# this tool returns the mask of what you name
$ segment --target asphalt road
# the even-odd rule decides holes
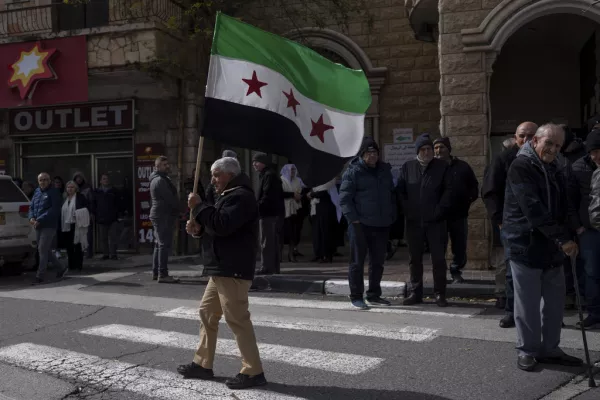
[[[215,366],[216,382],[181,380],[174,372],[177,365],[191,361],[197,340],[198,326],[196,310],[204,288],[203,283],[191,275],[183,285],[159,285],[142,269],[113,270],[107,268],[38,287],[29,287],[25,278],[0,278],[0,399],[30,400],[121,399],[302,399],[503,400],[565,399],[590,400],[600,398],[600,389],[588,390],[581,369],[550,366],[541,367],[531,374],[516,369],[515,330],[501,330],[496,323],[500,314],[487,303],[459,303],[443,310],[430,303],[416,309],[397,306],[364,312],[351,310],[346,299],[279,294],[251,293],[251,310],[269,385],[259,391],[253,390],[232,393],[221,382],[240,371],[232,334],[225,324],[221,324],[219,349]],[[572,328],[563,329],[563,348],[571,354],[583,356],[580,333]],[[589,341],[594,361],[600,361],[600,332],[589,332]],[[575,323],[575,316],[569,314],[564,321],[571,326]]]

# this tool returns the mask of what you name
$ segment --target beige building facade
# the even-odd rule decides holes
[[[333,21],[325,28],[317,28],[312,21],[289,20],[283,11],[265,0],[258,18],[249,21],[292,39],[305,43],[328,58],[353,68],[363,69],[371,85],[373,101],[365,122],[365,133],[374,136],[382,146],[393,143],[395,131],[410,129],[415,136],[423,132],[451,137],[454,155],[470,163],[480,181],[492,155],[499,151],[501,142],[522,121],[567,123],[584,138],[587,120],[599,112],[597,27],[600,20],[600,7],[589,0],[370,0],[367,12],[374,22],[370,27],[364,17],[352,16],[345,27]],[[202,110],[202,98],[183,80],[164,74],[152,74],[143,66],[168,55],[170,50],[185,39],[185,7],[172,0],[118,0],[96,1],[73,11],[44,0],[21,1],[0,1],[0,45],[70,36],[84,36],[87,42],[88,102],[135,99],[135,128],[121,133],[84,133],[43,135],[24,138],[12,136],[6,119],[0,137],[0,146],[10,153],[7,162],[9,173],[31,179],[38,169],[52,167],[57,159],[72,157],[86,169],[94,182],[110,160],[98,166],[98,160],[122,157],[123,168],[130,165],[130,179],[135,181],[136,145],[158,143],[172,162],[176,181],[181,192],[194,171]],[[469,268],[484,269],[489,265],[490,228],[482,202],[478,200],[472,208],[469,224]],[[208,167],[226,145],[210,142],[205,147],[203,171],[206,181]],[[43,145],[60,137],[98,145],[78,145],[70,151]],[[251,151],[237,148],[244,168],[251,173]],[[70,167],[65,167],[56,174],[71,174]],[[45,88],[42,82],[35,91]],[[43,151],[31,145],[40,144]]]

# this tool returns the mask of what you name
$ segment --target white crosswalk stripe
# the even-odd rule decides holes
[[[339,334],[370,337],[383,339],[407,341],[421,342],[430,341],[436,337],[437,329],[432,329],[408,326],[393,330],[377,327],[372,328],[364,325],[358,326],[353,323],[345,323],[340,321],[316,319],[309,319],[296,317],[253,315],[252,318],[253,325],[263,327],[294,330]],[[180,307],[175,309],[158,313],[155,316],[193,320],[199,320],[198,309],[187,307]],[[226,323],[222,319],[220,323]]]
[[[359,374],[379,366],[384,360],[380,358],[326,351],[271,344],[259,343],[258,347],[263,360],[280,362],[292,365],[352,375]],[[141,343],[193,350],[197,348],[198,336],[169,331],[158,330],[125,325],[114,324],[94,327],[78,331],[84,334]],[[217,354],[240,357],[239,351],[235,340],[220,338],[217,343]]]
[[[166,371],[142,367],[133,364],[111,360],[103,359],[99,357],[57,348],[29,343],[23,343],[0,349],[0,361],[26,369],[63,378],[77,380],[91,385],[100,390],[108,389],[128,391],[136,394],[158,399],[171,400],[230,400],[236,398],[240,400],[299,400],[303,398],[279,394],[263,390],[236,391],[235,394],[223,384],[213,381],[185,380],[176,374]]]

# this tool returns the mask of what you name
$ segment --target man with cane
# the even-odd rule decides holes
[[[531,141],[523,145],[508,171],[504,206],[502,234],[506,244],[506,255],[512,270],[515,293],[515,320],[518,336],[518,368],[525,371],[532,371],[538,363],[555,364],[567,366],[582,366],[583,360],[564,353],[559,347],[563,318],[565,283],[563,268],[565,254],[570,257],[577,256],[578,246],[571,239],[568,228],[568,212],[565,175],[555,160],[564,142],[564,131],[559,125],[547,124],[540,127]]]

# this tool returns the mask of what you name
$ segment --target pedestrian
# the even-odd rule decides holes
[[[44,282],[45,275],[49,261],[58,267],[57,278],[61,278],[65,276],[68,271],[67,267],[62,267],[60,262],[52,251],[52,244],[57,232],[57,228],[59,223],[61,206],[62,201],[58,190],[51,185],[50,177],[48,173],[43,172],[38,175],[38,182],[39,186],[35,191],[31,202],[28,216],[30,224],[35,228],[37,248],[39,255],[39,265],[36,277],[33,282],[34,285],[40,284]]]
[[[313,262],[324,263],[332,263],[337,243],[337,227],[335,197],[338,194],[334,179],[325,184],[312,188],[307,195],[310,201],[312,224],[313,249],[314,257]]]
[[[511,163],[516,159],[519,149],[535,135],[538,126],[532,122],[524,122],[517,127],[514,138],[516,142],[514,146],[505,150],[495,157],[484,175],[481,194],[484,203],[493,228],[496,233],[494,237],[501,238],[501,232],[507,174]],[[514,293],[512,281],[511,269],[507,267],[502,243],[500,238],[498,243],[493,243],[498,249],[502,261],[497,265],[495,281],[496,286],[495,293],[497,298],[496,307],[500,309],[505,309],[505,314],[498,324],[503,328],[511,328],[515,326],[514,317]]]
[[[100,187],[93,191],[93,204],[92,209],[98,228],[98,233],[104,254],[102,259],[106,260],[110,259],[114,260],[118,259],[117,253],[119,233],[118,230],[118,220],[123,207],[120,193],[111,184],[108,174],[102,174],[100,178]]]
[[[251,286],[254,274],[257,247],[259,211],[250,180],[242,171],[236,158],[226,157],[218,160],[211,166],[212,180],[216,192],[219,196],[215,205],[204,204],[198,194],[190,194],[188,202],[192,217],[186,228],[189,234],[200,235],[202,230],[213,233],[214,247],[217,256],[217,266],[205,267],[205,272],[210,278],[203,296],[199,311],[201,323],[199,344],[192,363],[178,366],[178,372],[186,378],[209,379],[214,378],[213,365],[216,350],[219,322],[223,315],[234,335],[242,358],[242,369],[236,377],[226,380],[225,384],[231,389],[243,389],[267,384],[264,374],[254,331],[249,312],[248,292]]]
[[[263,153],[257,153],[253,158],[253,167],[259,174],[260,179],[259,190],[257,195],[260,218],[259,224],[260,228],[261,264],[258,274],[265,275],[276,274],[280,272],[281,251],[280,244],[280,228],[285,216],[285,208],[283,194],[283,189],[281,179],[274,166],[267,155]]]
[[[86,198],[80,193],[77,184],[70,180],[66,185],[66,197],[63,203],[61,211],[61,220],[59,234],[60,238],[58,242],[61,244],[60,248],[66,248],[68,257],[68,266],[69,270],[77,270],[81,271],[83,267],[83,252],[88,247],[87,238],[87,231],[90,221],[89,206]]]
[[[65,198],[66,195],[65,190],[66,190],[64,180],[59,176],[55,176],[52,180],[54,186],[59,192],[61,196],[61,197]]]
[[[343,176],[340,192],[340,203],[342,211],[349,224],[348,231],[350,239],[351,256],[349,270],[350,299],[353,306],[360,309],[367,309],[368,305],[363,301],[364,285],[364,263],[368,252],[369,256],[369,287],[366,294],[366,299],[369,304],[390,306],[390,302],[382,298],[381,285],[390,227],[397,217],[396,200],[390,164],[380,161],[379,145],[370,137],[364,137],[358,156],[352,160]]]
[[[77,171],[73,176],[72,180],[77,184],[79,188],[79,192],[87,199],[89,205],[92,206],[94,201],[93,196],[93,189],[91,185],[87,182],[84,173],[81,171]],[[91,223],[88,228],[87,236],[87,240],[89,245],[87,249],[87,258],[92,260],[94,253],[94,225],[95,221],[93,213],[91,216]]]
[[[560,152],[564,155],[571,165],[575,162],[588,154],[586,147],[582,140],[575,135],[569,126],[565,124],[559,125],[562,127],[565,133],[565,142]]]
[[[565,354],[559,347],[564,307],[565,278],[563,268],[564,256],[575,257],[579,248],[571,238],[568,227],[567,181],[556,160],[564,141],[564,131],[559,125],[547,124],[540,127],[531,141],[524,144],[508,170],[501,231],[514,282],[514,316],[518,337],[518,368],[527,371],[533,370],[538,362],[571,366],[582,366],[582,360]]]
[[[399,174],[397,189],[398,194],[406,220],[406,236],[409,252],[410,283],[411,293],[404,301],[403,305],[415,305],[423,302],[423,256],[425,252],[425,241],[427,240],[433,268],[434,291],[436,304],[440,307],[444,307],[448,305],[446,298],[446,268],[445,250],[448,235],[446,220],[452,208],[452,178],[449,172],[449,164],[439,159],[434,158],[434,145],[427,133],[418,137],[415,143],[417,158],[404,163]]]
[[[201,243],[203,254],[203,260],[205,266],[215,266],[217,265],[213,248],[213,239],[211,234],[206,233],[202,236]],[[204,193],[205,200],[207,204],[212,205],[216,204],[217,199],[218,195],[216,192],[213,184],[209,183]],[[235,151],[226,149],[222,153],[222,158],[227,157],[237,158],[237,154]],[[202,194],[199,195],[202,197]]]
[[[35,192],[35,188],[34,184],[28,181],[24,181],[21,188],[23,192],[30,201],[31,201]]]
[[[55,176],[52,180],[52,184],[59,192],[62,199],[64,200],[66,196],[64,180],[59,176]],[[55,254],[58,260],[62,257],[61,253],[59,249],[61,248],[58,241],[61,236],[61,224],[59,224],[57,234],[54,239],[52,247],[52,250]]]
[[[153,225],[155,238],[156,242],[153,257],[153,280],[156,280],[160,283],[179,283],[179,280],[169,275],[168,264],[168,259],[171,253],[175,224],[180,212],[180,205],[176,188],[169,176],[171,170],[170,165],[166,156],[159,156],[155,161],[155,170],[150,177],[150,190],[152,202],[151,208],[149,216]]]
[[[471,204],[475,202],[479,195],[479,184],[473,170],[468,163],[451,155],[452,148],[449,137],[442,137],[434,141],[435,157],[449,164],[447,172],[452,180],[452,191],[453,197],[451,210],[448,212],[448,216],[446,221],[448,234],[451,244],[451,248],[453,256],[450,268],[453,283],[463,283],[462,270],[466,265],[467,259],[468,219],[469,211]]]
[[[302,206],[301,200],[302,196],[301,193],[304,186],[303,182],[298,176],[297,167],[293,164],[285,164],[281,171],[281,177],[283,188],[283,193],[285,209],[284,228],[284,239],[281,244],[281,248],[287,240],[288,246],[288,262],[297,262],[295,251],[299,242],[298,231],[297,227],[298,221],[298,212]]]
[[[598,183],[591,177],[596,176],[595,172],[600,164],[600,130],[594,130],[588,134],[586,145],[588,154],[575,162],[572,167],[575,184],[569,192],[569,199],[575,207],[577,212],[572,215],[572,227],[577,236],[580,249],[580,258],[583,269],[583,281],[579,284],[584,288],[583,292],[586,300],[586,309],[588,314],[583,323],[585,329],[592,329],[600,326],[600,232],[593,220],[597,221],[598,203]]]

